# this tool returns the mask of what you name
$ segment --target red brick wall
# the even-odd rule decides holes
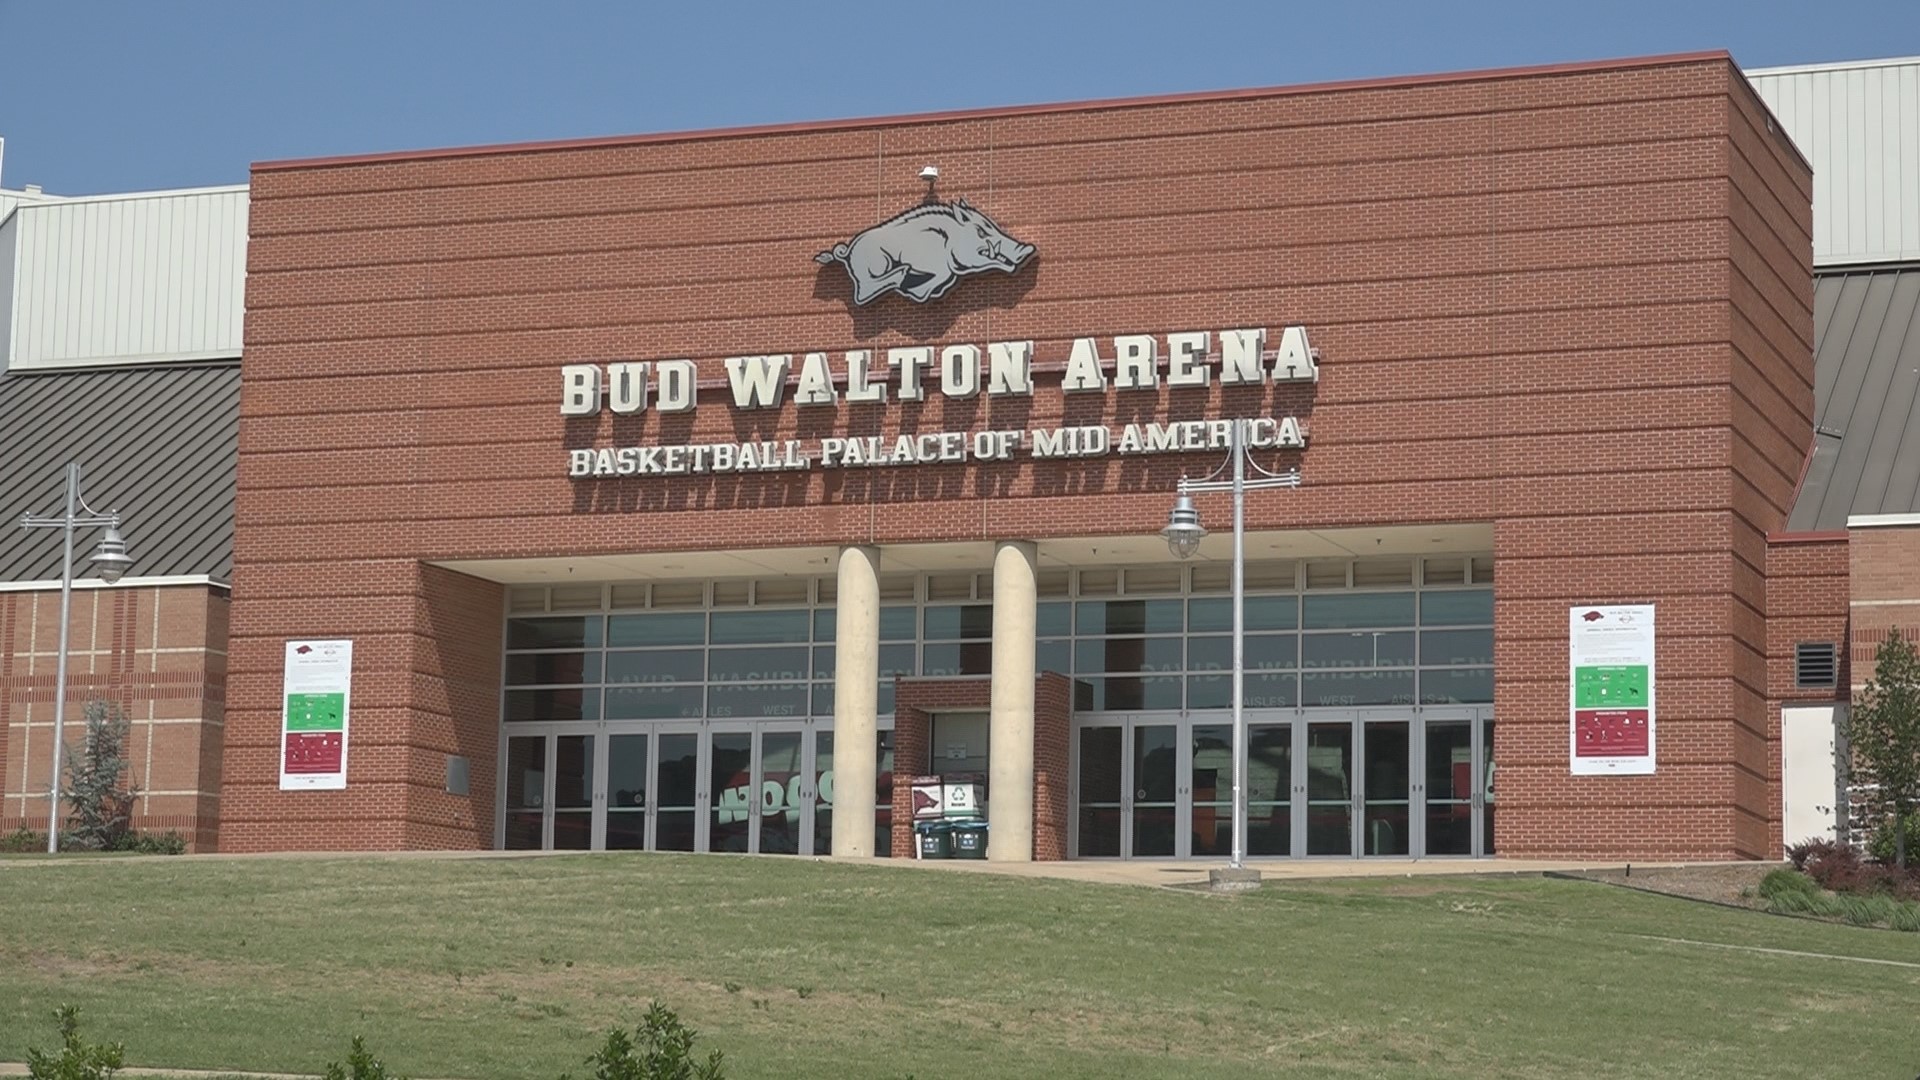
[[[215,849],[221,785],[220,750],[226,687],[227,598],[224,589],[202,585],[75,589],[69,619],[69,663],[64,737],[68,746],[78,746],[84,734],[84,708],[96,696],[118,704],[129,720],[127,785],[137,794],[131,826],[145,832],[178,832],[196,852]],[[45,830],[58,644],[59,591],[0,592],[0,778],[0,834],[22,828]]]
[[[504,601],[502,586],[418,562],[332,564],[270,579],[249,575],[245,599],[235,601],[233,641],[250,645],[255,674],[235,687],[234,710],[245,710],[251,721],[227,726],[221,841],[227,851],[480,848],[493,846]],[[284,639],[339,637],[355,641],[346,791],[278,791],[278,748]],[[468,796],[446,794],[446,756],[452,752],[470,757],[471,771]],[[262,625],[276,628],[271,638],[262,637]],[[271,673],[262,668],[271,644]]]
[[[1717,56],[1562,70],[426,157],[263,167],[254,174],[243,392],[229,789],[243,847],[396,846],[429,839],[407,831],[392,779],[301,802],[265,798],[281,639],[336,628],[410,626],[416,560],[603,554],[742,546],[1146,534],[1161,527],[1173,482],[1195,462],[1174,457],[572,482],[563,476],[567,447],[782,437],[797,430],[796,410],[739,417],[719,390],[722,357],[743,353],[1033,338],[1042,360],[1063,361],[1071,337],[1305,323],[1325,356],[1319,385],[1066,400],[1046,377],[1032,399],[844,407],[822,434],[1030,427],[1263,410],[1306,417],[1313,446],[1264,463],[1303,466],[1307,486],[1249,500],[1251,529],[1494,522],[1502,853],[1694,858],[1761,852],[1765,532],[1784,523],[1782,483],[1809,441],[1805,167],[1766,124],[1730,60]],[[1566,764],[1566,606],[1645,600],[1660,605],[1660,773],[1646,778],[1569,779]],[[916,171],[938,163],[944,197],[966,196],[1041,255],[1017,276],[982,275],[925,308],[888,298],[853,310],[844,274],[810,256],[923,196]],[[706,382],[695,415],[558,416],[561,362],[694,357]],[[382,682],[383,739],[406,745],[411,690]],[[316,528],[335,538],[324,560],[311,552]],[[1202,498],[1202,515],[1223,520],[1225,501]]]
[[[895,857],[913,857],[911,781],[930,760],[930,720],[934,712],[988,710],[991,680],[980,678],[934,679],[896,679],[895,706],[895,759],[893,805],[892,850]],[[1037,676],[1035,704],[1034,859],[1059,860],[1067,857],[1070,786],[1068,769],[1072,714],[1071,679],[1049,671]]]
[[[1909,641],[1920,636],[1920,524],[1905,526],[1882,526],[1851,529],[1847,546],[1850,558],[1851,604],[1851,674],[1854,684],[1862,685],[1873,676],[1878,650],[1890,630],[1897,627]]]
[[[1767,847],[1766,858],[1782,857],[1780,729],[1782,704],[1845,699],[1848,682],[1848,635],[1849,541],[1845,532],[1773,536],[1767,549],[1767,757],[1765,762]],[[1808,691],[1796,688],[1795,649],[1800,642],[1831,642],[1839,647],[1840,667],[1836,690]]]

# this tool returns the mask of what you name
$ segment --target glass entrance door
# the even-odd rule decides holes
[[[505,742],[503,847],[510,850],[589,850],[595,847],[600,790],[596,769],[600,754],[594,725],[549,725],[540,730],[513,734]]]
[[[1492,724],[1488,709],[1427,709],[1423,712],[1320,710],[1299,714],[1250,710],[1247,722],[1247,856],[1355,857],[1487,856],[1492,854]],[[1089,717],[1075,729],[1073,855],[1082,858],[1227,858],[1232,850],[1232,727],[1212,714],[1196,718],[1145,714]]]

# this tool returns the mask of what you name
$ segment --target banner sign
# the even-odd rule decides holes
[[[325,641],[290,641],[286,643],[283,682],[282,751],[279,788],[283,790],[340,790],[346,787],[346,757],[353,643],[349,640]]]
[[[1570,763],[1572,775],[1643,775],[1655,773],[1655,609],[1653,605],[1576,607],[1570,609]]]

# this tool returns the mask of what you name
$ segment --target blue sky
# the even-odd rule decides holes
[[[7,140],[0,182],[70,195],[241,182],[257,160],[703,128],[1435,72],[1725,48],[1745,67],[1920,54],[1920,0],[1483,2],[1208,3],[1200,0],[1082,4],[980,0],[941,4],[538,2],[383,0],[110,3],[87,0],[0,0],[0,136]]]

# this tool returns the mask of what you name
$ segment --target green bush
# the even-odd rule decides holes
[[[172,829],[163,834],[144,833],[131,831],[121,834],[114,842],[110,850],[129,853],[171,855],[185,854],[187,846],[185,839]]]
[[[334,1062],[327,1063],[323,1080],[405,1080],[397,1073],[390,1073],[382,1061],[375,1058],[366,1050],[363,1037],[355,1035],[352,1039],[346,1067]]]
[[[42,852],[46,850],[47,838],[45,834],[22,827],[13,832],[0,837],[0,852],[15,853]]]
[[[724,1080],[723,1054],[717,1049],[711,1051],[704,1062],[695,1060],[693,1049],[696,1032],[684,1026],[673,1011],[654,1000],[632,1037],[619,1028],[610,1030],[600,1050],[587,1058],[585,1063],[594,1066],[594,1080]],[[563,1074],[560,1080],[572,1080],[571,1074]]]
[[[88,1044],[78,1035],[78,1007],[63,1004],[55,1012],[62,1038],[62,1050],[56,1055],[48,1055],[34,1048],[28,1048],[28,1076],[33,1080],[109,1080],[123,1066],[124,1048],[119,1044]]]
[[[1763,898],[1770,900],[1789,894],[1817,895],[1821,890],[1817,882],[1806,874],[1783,867],[1769,872],[1762,880],[1759,886],[1759,895]]]
[[[115,850],[128,829],[135,793],[121,783],[129,765],[123,755],[130,725],[124,712],[113,702],[96,698],[85,703],[85,736],[80,748],[67,747],[67,786],[63,796],[71,809],[62,836],[62,849],[67,849],[69,840],[74,850]]]
[[[1871,858],[1880,863],[1891,866],[1895,863],[1896,847],[1895,819],[1891,815],[1875,829],[1867,845],[1867,851]],[[1920,809],[1908,812],[1906,829],[1909,858],[1911,862],[1920,844]]]

